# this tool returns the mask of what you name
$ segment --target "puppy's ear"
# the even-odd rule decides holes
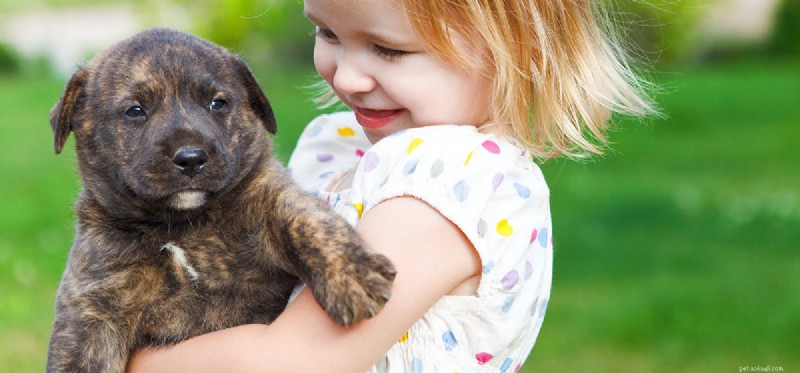
[[[232,60],[237,73],[241,77],[246,89],[250,107],[262,122],[262,124],[269,133],[274,134],[277,132],[276,120],[270,104],[254,76],[245,62],[240,57],[234,56]]]
[[[58,154],[62,151],[70,132],[73,128],[73,117],[77,110],[83,103],[85,96],[85,89],[88,73],[85,68],[80,68],[69,80],[61,97],[54,107],[50,110],[50,124],[54,132],[54,143],[55,153]]]

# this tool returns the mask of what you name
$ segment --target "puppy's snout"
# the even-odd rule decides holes
[[[174,155],[173,162],[176,168],[182,173],[190,177],[194,177],[202,171],[209,160],[209,156],[207,152],[201,149],[192,147],[190,148],[182,148]]]

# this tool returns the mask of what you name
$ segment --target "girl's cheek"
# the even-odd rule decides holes
[[[317,43],[314,49],[314,61],[315,67],[319,75],[330,84],[332,81],[336,69],[333,52],[329,46],[321,45]]]

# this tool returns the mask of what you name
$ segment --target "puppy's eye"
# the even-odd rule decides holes
[[[147,114],[144,109],[140,106],[136,105],[130,107],[125,111],[125,115],[131,118],[142,118],[147,116]]]
[[[226,106],[228,102],[222,99],[214,99],[210,104],[208,108],[211,111],[216,111],[220,110]]]

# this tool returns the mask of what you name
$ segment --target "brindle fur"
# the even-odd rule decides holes
[[[290,179],[280,162],[274,158],[266,130],[275,133],[276,125],[270,105],[244,62],[220,47],[195,37],[172,30],[156,29],[143,32],[106,50],[74,74],[51,114],[56,153],[61,152],[70,132],[74,133],[82,189],[76,203],[77,233],[59,289],[47,365],[48,372],[123,372],[130,353],[144,346],[164,346],[204,333],[247,323],[269,323],[283,310],[298,279],[304,282],[333,320],[345,326],[373,315],[387,301],[394,271],[388,259],[367,249],[352,228],[318,199],[301,191]],[[209,160],[200,173],[191,177],[180,172],[172,161],[176,152],[186,147],[198,147],[209,153]],[[208,192],[201,206],[176,207],[175,194],[187,190]],[[126,109],[137,104],[146,111],[146,117],[128,117]],[[221,110],[211,111],[208,105],[217,98],[227,101]]]

